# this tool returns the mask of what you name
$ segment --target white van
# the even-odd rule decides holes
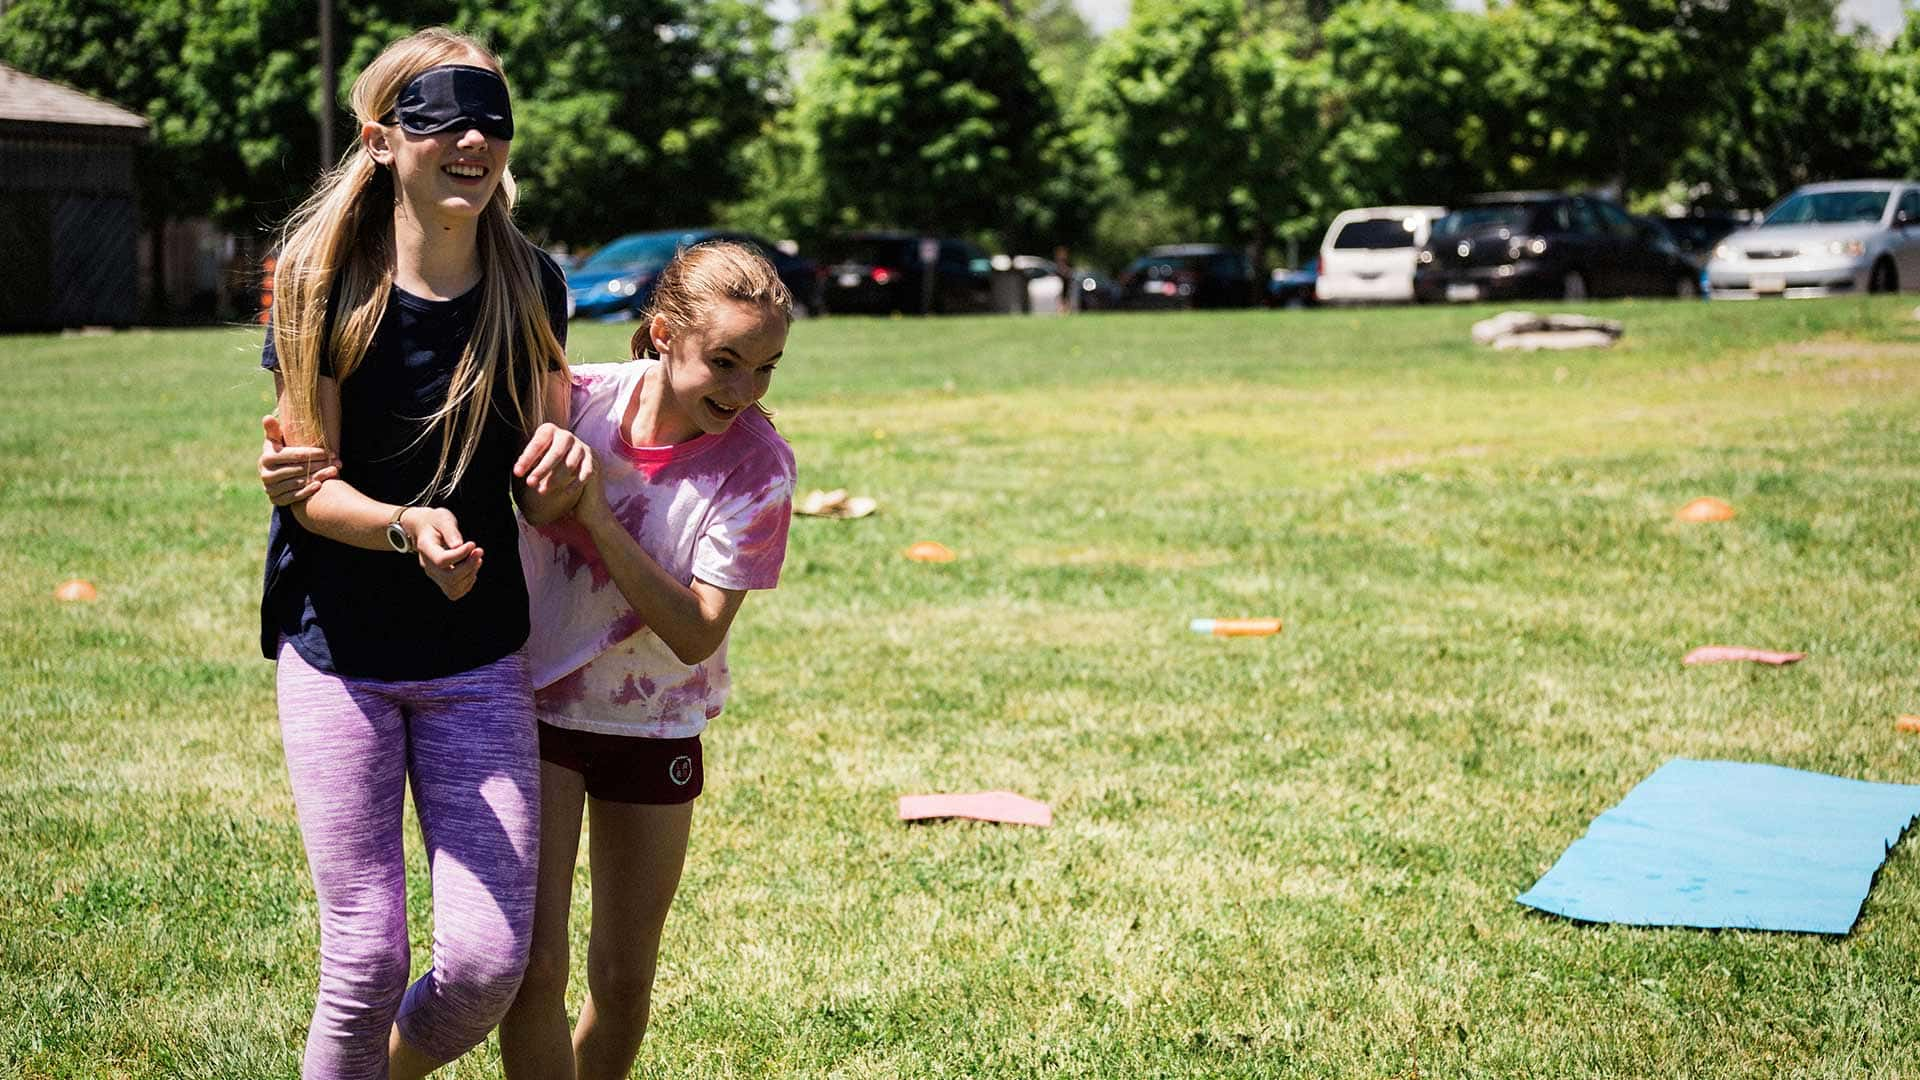
[[[1403,302],[1413,300],[1413,281],[1417,253],[1428,240],[1432,223],[1446,212],[1444,208],[1432,206],[1392,206],[1351,209],[1337,215],[1322,241],[1315,295],[1323,303],[1360,302]]]

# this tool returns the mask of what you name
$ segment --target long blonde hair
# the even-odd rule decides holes
[[[307,445],[327,445],[315,397],[323,347],[336,381],[349,378],[365,355],[389,302],[395,268],[392,170],[374,161],[358,138],[342,162],[323,175],[314,192],[287,221],[276,270],[272,315],[273,341],[287,389],[289,437]],[[531,245],[511,221],[517,185],[507,169],[480,218],[477,239],[482,276],[475,324],[451,379],[445,403],[424,419],[422,438],[438,429],[441,447],[434,478],[419,498],[451,494],[472,462],[497,388],[504,382],[512,420],[526,433],[546,420],[541,379],[550,368],[565,370],[565,353],[549,321],[539,266]],[[429,28],[392,43],[356,79],[350,94],[354,117],[362,124],[380,122],[394,107],[401,90],[423,70],[450,63],[481,63],[504,77],[497,59],[478,40],[441,28]]]

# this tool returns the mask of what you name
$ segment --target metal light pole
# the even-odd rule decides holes
[[[321,168],[331,169],[336,162],[334,110],[336,106],[337,84],[333,52],[333,0],[319,0],[318,30],[319,34],[320,93],[319,126],[319,153]]]

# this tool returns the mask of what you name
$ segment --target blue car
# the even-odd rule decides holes
[[[627,234],[607,244],[567,274],[570,313],[573,317],[622,319],[637,316],[649,302],[659,274],[679,249],[706,241],[726,240],[754,247],[767,257],[794,296],[796,314],[805,315],[819,310],[821,279],[814,261],[780,251],[772,242],[750,233],[714,228],[700,228]]]

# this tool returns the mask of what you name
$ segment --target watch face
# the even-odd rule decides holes
[[[387,528],[387,540],[396,552],[404,554],[410,552],[410,539],[404,527],[398,523],[392,523]]]

